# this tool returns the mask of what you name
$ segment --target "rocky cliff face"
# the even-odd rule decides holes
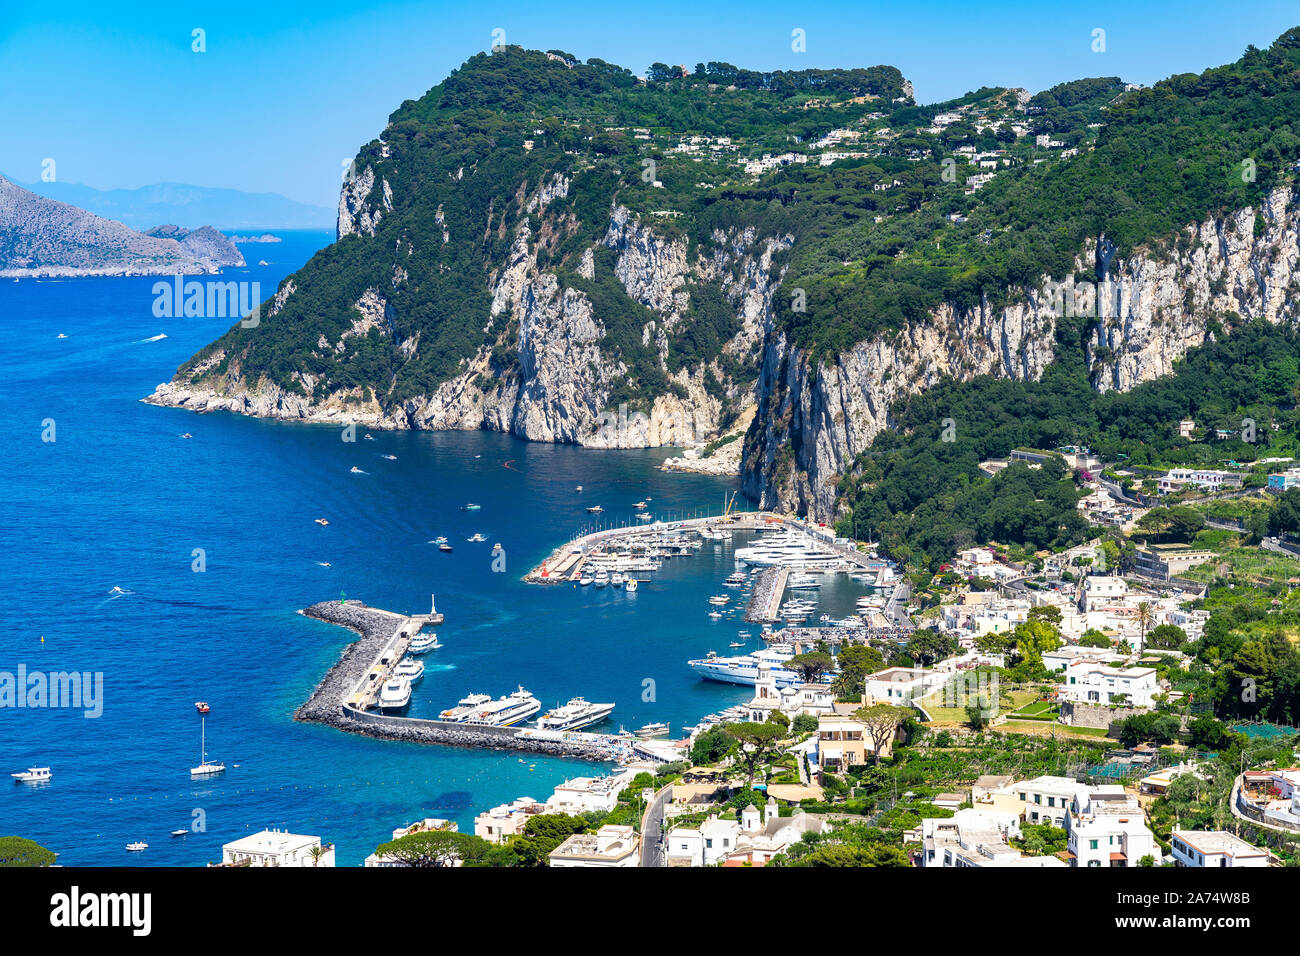
[[[647,411],[632,410],[610,398],[627,368],[606,341],[606,328],[586,293],[562,285],[556,274],[538,265],[538,242],[527,217],[518,223],[509,254],[490,276],[491,307],[484,329],[485,343],[457,375],[428,394],[397,402],[355,389],[340,391],[306,373],[295,375],[301,393],[265,381],[244,379],[238,356],[219,350],[156,390],[146,401],[203,411],[226,410],[254,416],[385,428],[501,430],[529,440],[568,442],[603,448],[653,447],[688,444],[717,436],[724,403],[705,383],[706,369],[681,370],[670,376],[672,391],[652,398]],[[654,316],[641,330],[642,343],[654,345],[662,364],[668,359],[669,337],[690,305],[689,281],[717,281],[737,314],[741,330],[723,345],[723,352],[752,366],[767,332],[774,275],[773,254],[790,240],[759,240],[752,230],[717,237],[708,251],[692,254],[684,240],[667,239],[620,207],[613,208],[601,244],[616,253],[614,273],[630,297],[648,308]],[[370,236],[392,201],[385,181],[377,191],[374,169],[366,167],[343,184],[339,205],[338,234]],[[340,355],[349,336],[395,335],[393,307],[380,288],[370,288],[353,304],[353,325],[334,343],[321,336],[316,356]],[[528,214],[543,214],[550,203],[567,195],[570,180],[557,174],[520,200]],[[709,367],[737,408],[753,403],[752,382],[734,382],[716,360]],[[516,358],[515,371],[502,377],[492,363],[493,348],[509,348]],[[266,314],[275,317],[296,290],[291,278],[279,288]],[[585,251],[577,272],[588,280],[596,276],[594,249]],[[397,343],[407,356],[420,346],[418,335]],[[207,375],[225,362],[224,372],[216,379]]]
[[[747,437],[742,473],[744,490],[767,507],[795,509],[823,520],[833,517],[835,481],[891,420],[890,407],[901,397],[927,389],[943,376],[965,381],[980,375],[1036,380],[1052,358],[1056,318],[1066,309],[1097,318],[1086,353],[1095,388],[1124,390],[1172,371],[1174,362],[1214,333],[1214,321],[1234,312],[1243,319],[1295,322],[1300,281],[1297,240],[1300,218],[1296,192],[1279,187],[1259,210],[1249,208],[1192,226],[1161,249],[1140,250],[1126,260],[1111,262],[1107,283],[1057,287],[1045,276],[1043,288],[1001,309],[956,310],[945,305],[923,321],[861,343],[829,364],[815,363],[776,331],[766,341],[757,391],[760,409]],[[1095,242],[1080,252],[1075,271],[1090,274],[1097,259]]]
[[[1089,344],[1089,359],[1096,388],[1127,390],[1140,383],[1172,372],[1173,364],[1191,348],[1202,345],[1213,332],[1208,320],[1235,313],[1242,318],[1294,322],[1297,318],[1300,271],[1297,266],[1300,211],[1297,192],[1286,186],[1273,190],[1259,209],[1245,208],[1225,217],[1187,227],[1167,248],[1135,256],[1113,267],[1109,283],[1100,285],[1095,295],[1101,300],[1100,319]],[[1079,297],[1086,307],[1090,291]],[[1091,258],[1094,251],[1090,246],[1084,258]]]

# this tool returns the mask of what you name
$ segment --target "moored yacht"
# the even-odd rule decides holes
[[[723,585],[727,587],[740,587],[744,585],[746,581],[746,575],[742,572],[738,571],[732,573],[723,581]]]
[[[706,658],[688,661],[688,665],[704,679],[727,683],[751,686],[755,685],[760,667],[767,668],[778,687],[798,683],[803,680],[798,673],[783,666],[795,654],[790,644],[774,644],[767,648],[752,653],[733,657],[721,657],[711,651]]]
[[[579,696],[571,699],[564,705],[558,706],[539,717],[536,721],[538,728],[552,730],[572,730],[598,723],[611,713],[615,705],[611,703],[592,703]]]
[[[637,737],[644,739],[666,736],[671,732],[668,723],[654,722],[645,725],[634,732]]]
[[[629,592],[634,592],[638,590],[638,579],[629,575],[626,581],[625,590]]]
[[[813,575],[804,573],[795,573],[790,575],[787,581],[787,587],[796,590],[813,590],[821,588],[821,580]]]
[[[610,580],[609,573],[605,570],[601,569],[596,572],[593,578],[593,583],[595,587],[602,588],[609,584]]]

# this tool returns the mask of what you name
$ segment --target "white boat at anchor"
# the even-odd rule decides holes
[[[205,730],[206,716],[201,713],[201,761],[199,765],[190,769],[191,777],[205,777],[224,773],[226,769],[224,763],[207,760]]]
[[[52,776],[50,767],[32,767],[24,771],[11,774],[16,783],[45,783],[50,781]]]
[[[610,581],[610,576],[608,572],[602,569],[596,572],[593,578],[593,583],[595,587],[602,588],[608,585]]]
[[[148,848],[149,845],[145,842],[141,841],[137,841],[126,845],[125,849],[129,852],[140,852]]]
[[[634,592],[638,590],[638,579],[629,575],[626,581],[625,588],[626,592]]]
[[[400,677],[394,677],[384,683],[379,695],[378,704],[381,713],[398,713],[406,709],[410,702],[412,691],[411,681]]]
[[[580,697],[571,698],[565,705],[558,706],[539,717],[536,722],[538,728],[549,730],[573,730],[592,725],[606,719],[615,707],[615,703],[591,703]]]

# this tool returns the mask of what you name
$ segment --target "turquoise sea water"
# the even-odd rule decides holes
[[[476,812],[522,794],[544,800],[557,782],[601,765],[375,741],[293,722],[290,715],[336,658],[352,633],[300,617],[298,608],[341,594],[393,610],[424,611],[433,592],[447,620],[412,709],[426,715],[473,691],[502,695],[521,684],[550,706],[576,695],[617,704],[610,729],[666,720],[675,728],[750,696],[746,690],[698,681],[684,662],[713,649],[725,654],[741,624],[708,620],[706,600],[732,566],[728,547],[709,545],[696,557],[674,561],[637,592],[526,585],[519,578],[553,548],[591,523],[584,506],[601,503],[606,523],[633,520],[632,502],[649,496],[656,516],[719,507],[733,482],[657,470],[668,450],[610,452],[531,443],[492,433],[373,433],[376,440],[344,444],[337,429],[156,408],[138,402],[196,350],[226,330],[228,319],[155,319],[151,278],[0,282],[0,311],[6,331],[0,353],[0,580],[9,610],[0,633],[0,672],[73,670],[103,673],[103,716],[89,720],[73,709],[0,709],[0,832],[26,835],[56,850],[65,865],[196,865],[219,858],[222,843],[268,826],[315,834],[338,845],[338,865],[356,865],[397,826],[428,815],[448,816],[469,831]],[[284,244],[243,246],[246,258],[272,263],[223,276],[260,281],[264,295],[331,237],[323,233],[286,233]],[[206,747],[229,771],[209,784],[191,785],[188,770],[200,759],[196,699],[210,702]],[[54,782],[43,787],[11,786],[7,774],[33,765],[51,765]],[[493,574],[490,548],[498,541],[506,551],[506,572]],[[172,839],[169,831],[191,826],[198,812],[207,830]],[[838,615],[853,607],[848,593],[825,608]],[[427,542],[441,534],[456,547],[448,556]],[[46,419],[54,420],[55,442],[41,441]],[[142,855],[124,852],[137,839],[151,844]],[[643,702],[644,681],[654,681],[655,700]],[[201,548],[207,570],[191,569]],[[488,543],[465,542],[477,530]]]

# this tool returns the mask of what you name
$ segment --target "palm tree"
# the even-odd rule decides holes
[[[320,859],[327,853],[327,848],[319,844],[309,847],[309,854],[313,861],[313,867],[318,866]]]
[[[1154,619],[1154,612],[1151,606],[1148,602],[1142,602],[1138,605],[1136,617],[1137,622],[1140,628],[1140,640],[1138,653],[1139,659],[1145,651],[1145,636]]]

